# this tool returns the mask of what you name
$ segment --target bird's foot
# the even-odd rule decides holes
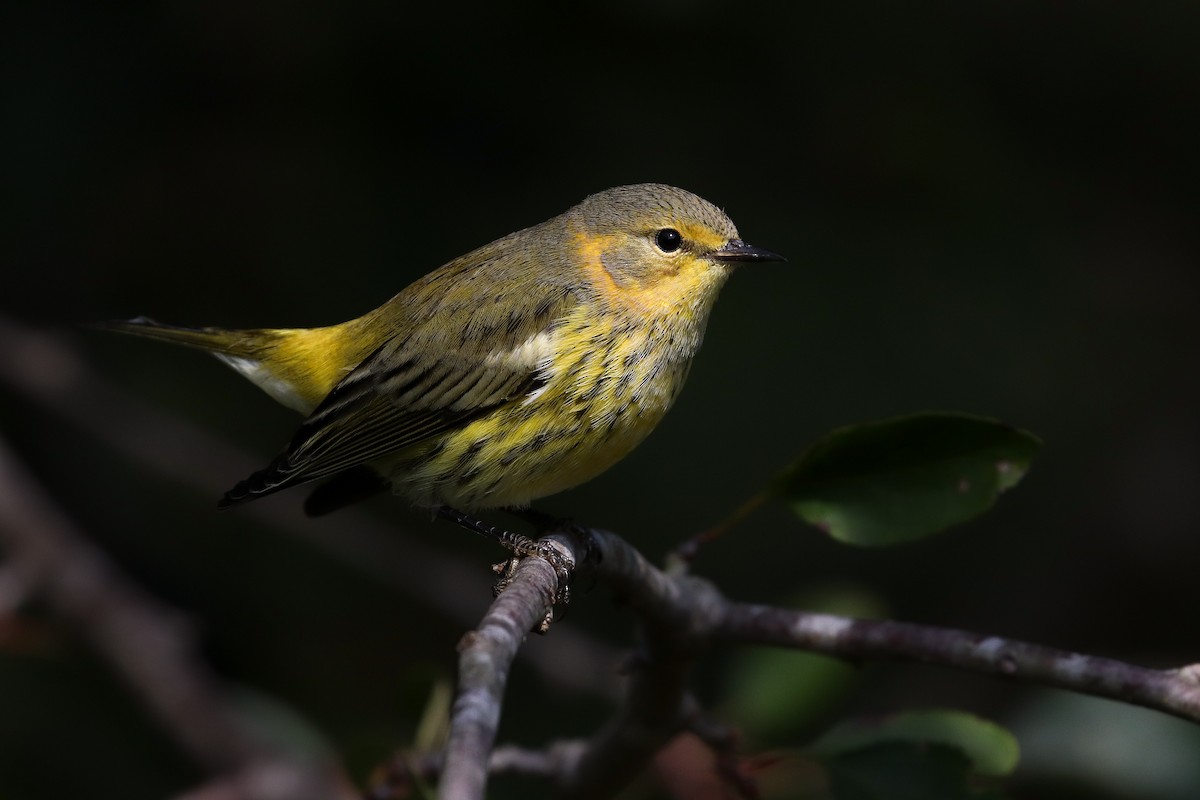
[[[496,565],[492,568],[500,577],[492,590],[497,597],[512,583],[518,564],[527,557],[539,558],[547,562],[555,571],[557,578],[557,589],[550,608],[537,630],[542,633],[546,632],[554,617],[554,609],[566,605],[570,598],[570,581],[575,565],[571,557],[549,539],[536,539],[489,525],[476,518],[444,506],[437,510],[439,516],[460,526],[492,539],[513,552],[513,556],[506,561]]]
[[[570,557],[550,540],[533,538],[519,534],[504,531],[500,543],[514,552],[514,556],[493,568],[501,577],[494,588],[495,594],[502,592],[511,582],[520,561],[527,557],[539,558],[547,562],[554,569],[558,579],[558,590],[554,599],[554,605],[566,605],[570,598],[570,580],[576,565]]]
[[[526,522],[542,535],[557,531],[570,533],[583,548],[580,563],[600,563],[600,550],[595,544],[590,529],[571,518],[558,517],[537,509],[526,507],[505,507],[506,512]]]

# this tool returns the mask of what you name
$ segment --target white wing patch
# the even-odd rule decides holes
[[[503,350],[493,351],[485,357],[485,364],[493,366],[501,366],[521,368],[533,368],[542,369],[553,359],[555,342],[551,332],[543,331],[532,336],[511,350]]]
[[[485,359],[485,364],[510,368],[537,370],[543,385],[527,395],[523,403],[527,404],[535,400],[545,391],[552,375],[554,359],[558,342],[556,337],[551,331],[541,331],[510,350],[492,351]]]

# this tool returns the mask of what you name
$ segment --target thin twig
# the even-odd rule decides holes
[[[512,775],[543,779],[552,785],[558,783],[561,777],[573,770],[585,746],[583,740],[559,740],[548,744],[543,748],[530,748],[511,745],[497,746],[491,753],[487,766],[489,777]],[[405,750],[397,753],[379,769],[369,785],[366,794],[367,800],[388,800],[418,796],[417,788],[437,779],[441,773],[445,751],[413,752]]]
[[[723,537],[771,498],[771,493],[766,490],[760,490],[715,524],[679,544],[667,557],[667,564],[678,562],[686,565],[694,562],[698,555],[701,547]]]

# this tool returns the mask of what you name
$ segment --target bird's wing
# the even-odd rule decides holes
[[[433,311],[433,316],[388,340],[337,384],[299,428],[288,448],[268,465],[231,489],[218,505],[225,507],[367,464],[464,424],[502,405],[523,398],[540,386],[554,323],[575,300],[571,291],[558,287],[544,286],[513,300],[514,306],[498,318],[481,313],[476,304],[459,304]]]

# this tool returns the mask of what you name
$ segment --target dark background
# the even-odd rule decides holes
[[[297,419],[220,364],[193,353],[82,330],[77,323],[146,314],[171,323],[285,327],[336,323],[373,307],[440,262],[559,212],[598,189],[641,180],[679,184],[726,208],[747,240],[787,254],[790,263],[743,269],[722,293],[686,392],[666,422],[633,456],[593,483],[543,502],[543,509],[618,531],[653,557],[731,510],[818,436],[835,426],[929,408],[990,414],[1039,434],[1047,445],[1025,482],[986,517],[930,541],[877,552],[838,547],[779,508],[766,509],[702,555],[697,568],[736,598],[783,603],[828,585],[871,595],[896,617],[1005,635],[1167,667],[1198,659],[1194,588],[1200,549],[1200,320],[1197,316],[1200,7],[1193,3],[1034,2],[780,4],[618,2],[594,7],[182,2],[121,6],[55,2],[6,4],[0,29],[3,76],[3,314],[63,334],[108,381],[268,460],[286,440]],[[463,629],[322,551],[214,507],[215,498],[156,474],[7,386],[0,390],[0,420],[5,436],[78,523],[141,583],[196,621],[210,662],[228,679],[306,719],[344,759],[356,780],[411,734],[431,678],[453,673],[454,643]],[[200,777],[114,677],[64,630],[45,648],[0,653],[0,795],[153,797],[183,790]],[[1097,783],[1079,796],[1190,797],[1187,789],[1136,782],[1164,718],[1103,708],[1097,720],[1045,736],[1045,693],[940,669],[875,666],[830,715],[944,705],[963,707],[1013,725],[1025,745],[1024,785],[1046,788],[1061,764]],[[531,678],[517,667],[501,738],[532,744],[593,730],[605,707]],[[444,588],[487,605],[491,546],[390,502],[370,506],[390,524],[477,567],[478,583]],[[597,590],[577,596],[568,621],[620,646],[629,643],[629,619]],[[697,676],[707,698],[720,702],[726,660],[714,655]],[[262,502],[296,505],[298,491]],[[205,476],[232,485],[241,473]]]

